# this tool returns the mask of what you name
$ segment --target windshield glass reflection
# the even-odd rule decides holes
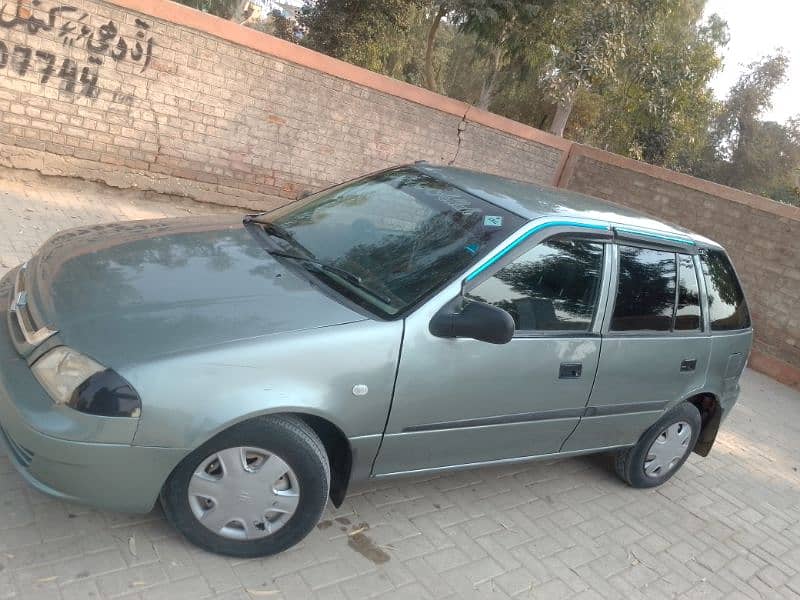
[[[282,240],[296,252],[355,275],[360,282],[359,286],[331,271],[321,273],[329,283],[353,300],[382,315],[391,317],[407,311],[433,291],[451,281],[523,224],[523,219],[412,168],[386,172],[314,196],[264,217],[290,233],[290,239]]]

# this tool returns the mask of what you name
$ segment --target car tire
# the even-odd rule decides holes
[[[666,413],[644,433],[636,445],[617,452],[615,459],[615,470],[621,479],[635,488],[650,488],[663,484],[677,472],[686,460],[696,444],[702,424],[700,413],[695,406],[687,402],[683,402]]]
[[[323,444],[311,428],[299,418],[281,415],[260,417],[238,424],[220,433],[189,454],[174,470],[163,487],[160,499],[167,520],[191,542],[208,551],[243,558],[267,556],[283,551],[302,540],[318,523],[327,501],[330,483],[329,461]],[[272,510],[272,498],[291,505],[292,509]],[[263,484],[285,468],[285,473],[272,484]],[[280,491],[275,487],[281,481]]]

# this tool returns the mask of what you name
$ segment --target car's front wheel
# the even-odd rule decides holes
[[[687,402],[683,402],[666,413],[649,429],[645,432],[635,446],[619,451],[616,456],[615,466],[617,474],[631,486],[639,488],[655,487],[667,481],[684,463],[695,446],[702,424],[700,413],[695,406]]]
[[[238,424],[219,434],[188,455],[171,474],[162,491],[161,502],[168,520],[190,541],[207,550],[238,557],[266,556],[287,549],[305,537],[318,522],[327,500],[330,481],[330,469],[324,446],[312,429],[299,419],[291,416],[268,416],[254,419]]]

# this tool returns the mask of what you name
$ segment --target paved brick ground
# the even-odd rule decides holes
[[[229,599],[292,598],[547,598],[800,598],[800,394],[749,370],[744,377],[742,398],[709,458],[692,457],[678,475],[659,490],[639,491],[625,487],[613,475],[607,457],[591,457],[380,483],[357,489],[339,511],[329,510],[315,532],[297,548],[271,559],[236,561],[201,552],[177,537],[157,510],[145,517],[106,513],[51,500],[27,488],[3,455],[0,464],[0,598],[140,598],[145,600],[212,597]],[[174,199],[152,198],[87,184],[0,171],[0,273],[23,260],[54,231],[88,222],[218,212],[223,209]]]

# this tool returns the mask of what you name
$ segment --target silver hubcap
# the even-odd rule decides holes
[[[218,535],[231,539],[246,540],[266,537],[285,525],[297,509],[300,491],[296,475],[286,462],[278,456],[263,449],[251,447],[235,447],[216,452],[202,461],[193,474],[188,487],[188,499],[191,510],[200,523]]]
[[[692,429],[688,423],[682,421],[673,424],[666,428],[655,440],[646,454],[644,465],[645,474],[650,477],[660,477],[671,471],[689,451],[689,442],[692,436]]]

